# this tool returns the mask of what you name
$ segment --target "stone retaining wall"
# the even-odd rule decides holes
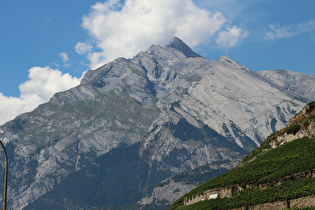
[[[315,195],[313,195],[311,196],[294,199],[289,200],[285,201],[280,201],[268,203],[261,204],[252,206],[246,207],[235,208],[234,210],[264,210],[268,209],[277,210],[292,208],[314,207],[315,207]]]

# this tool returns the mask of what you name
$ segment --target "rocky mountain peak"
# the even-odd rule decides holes
[[[230,56],[226,55],[222,55],[220,58],[220,61],[221,63],[226,61],[230,63],[235,62]]]
[[[173,48],[183,53],[187,58],[191,57],[195,58],[193,57],[201,57],[200,55],[195,52],[185,43],[180,39],[178,37],[174,37],[172,41],[165,47],[168,47]]]
[[[73,207],[70,203],[76,204],[81,207],[87,209],[92,205],[97,207],[126,204],[139,201],[143,196],[151,195],[158,182],[171,176],[219,161],[233,162],[234,158],[247,153],[258,146],[269,133],[283,127],[292,116],[306,104],[301,99],[292,97],[267,83],[244,66],[234,61],[229,56],[222,56],[220,63],[203,58],[192,50],[176,36],[171,43],[165,47],[156,45],[130,59],[119,58],[95,70],[86,72],[79,86],[54,95],[49,102],[41,105],[32,112],[24,114],[0,127],[1,138],[6,144],[11,161],[10,192],[12,209],[21,209],[34,202],[32,210],[43,201],[49,206],[51,202],[60,202],[60,209],[80,209]],[[86,193],[100,195],[90,199]],[[73,186],[81,186],[83,190],[74,190]],[[81,182],[83,176],[92,182]],[[114,183],[122,183],[119,188]],[[0,163],[0,172],[4,168]],[[121,158],[127,161],[121,162]]]
[[[250,69],[243,65],[235,61],[230,57],[228,55],[224,55],[220,57],[220,62],[218,62],[222,65],[227,67],[231,69],[240,69],[245,71],[252,72]]]

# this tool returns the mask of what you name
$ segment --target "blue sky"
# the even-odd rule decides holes
[[[208,59],[219,60],[221,55],[228,55],[233,59],[255,71],[275,69],[285,69],[305,73],[315,76],[315,1],[311,0],[172,0],[127,0],[123,1],[67,0],[63,1],[49,0],[1,0],[0,5],[0,114],[3,119],[0,124],[23,112],[32,110],[39,104],[47,101],[55,92],[65,90],[78,84],[83,72],[97,67],[118,57],[131,57],[141,50],[145,50],[152,44],[164,45],[174,36],[178,36],[200,54]]]

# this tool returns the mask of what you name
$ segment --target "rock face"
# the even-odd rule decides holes
[[[188,192],[210,179],[220,175],[227,172],[238,165],[241,162],[242,158],[240,157],[232,160],[228,160],[216,162],[211,163],[201,167],[199,167],[193,170],[173,176],[161,182],[160,186],[155,187],[151,195],[144,198],[139,202],[143,205],[150,204],[162,200],[167,204],[171,204],[179,198],[183,196]]]
[[[286,90],[312,100],[315,100],[315,76],[307,75],[302,73],[285,70],[267,70],[269,71],[264,71],[256,72],[261,75],[270,81],[274,83],[280,87]]]
[[[296,139],[306,137],[310,138],[314,138],[315,136],[315,103],[313,102],[308,104],[305,108],[292,118],[290,119],[287,127],[280,130],[277,134],[273,136],[272,141],[270,141],[271,148],[275,148],[279,146],[284,144],[284,143],[292,141]]]
[[[313,152],[315,148],[315,101],[307,104],[300,112],[290,119],[288,125],[282,129],[272,134],[265,140],[261,146],[246,156],[239,165],[232,170],[222,175],[209,180],[191,191],[176,201],[170,209],[180,209],[182,206],[195,205],[190,208],[198,209],[200,208],[207,209],[280,209],[289,208],[293,206],[302,208],[315,206],[314,200],[315,188],[315,165]],[[298,190],[302,191],[307,188],[306,192],[299,193]],[[216,200],[211,200],[214,198],[220,198]]]
[[[171,176],[217,161],[231,161],[235,158],[246,154],[257,146],[271,133],[285,126],[291,117],[306,104],[305,100],[289,94],[246,67],[236,62],[227,56],[222,56],[219,62],[205,59],[193,51],[179,39],[175,38],[172,43],[165,47],[154,45],[145,52],[141,52],[132,59],[119,58],[95,70],[86,73],[79,86],[54,95],[49,102],[41,105],[32,112],[23,114],[0,127],[1,139],[5,144],[10,159],[9,186],[9,204],[11,209],[34,208],[40,206],[47,209],[57,206],[61,209],[75,209],[128,204],[139,201],[143,198],[157,192],[155,188],[163,180]]]

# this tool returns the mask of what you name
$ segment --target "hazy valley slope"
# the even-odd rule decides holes
[[[300,112],[290,120],[288,126],[270,135],[262,145],[244,158],[241,164],[229,172],[214,178],[196,188],[174,203],[171,209],[271,209],[285,209],[294,207],[298,208],[307,207],[315,207],[315,159],[314,155],[315,145],[315,102],[311,102]]]
[[[23,114],[0,127],[1,139],[6,146],[10,162],[8,198],[11,209],[21,209],[30,205],[49,209],[74,209],[120,205],[141,201],[146,204],[165,199],[153,195],[160,183],[168,177],[192,170],[204,165],[227,160],[227,166],[221,163],[216,169],[233,167],[235,159],[253,150],[271,133],[285,126],[290,118],[305,105],[306,101],[279,88],[256,73],[226,56],[222,56],[219,62],[205,59],[194,52],[178,38],[174,38],[173,42],[165,47],[154,45],[145,52],[141,52],[131,59],[119,58],[97,69],[86,73],[79,86],[54,95],[49,102],[41,105],[32,112]],[[189,190],[183,186],[177,196],[179,197]],[[172,198],[163,203],[169,204],[176,198]]]

